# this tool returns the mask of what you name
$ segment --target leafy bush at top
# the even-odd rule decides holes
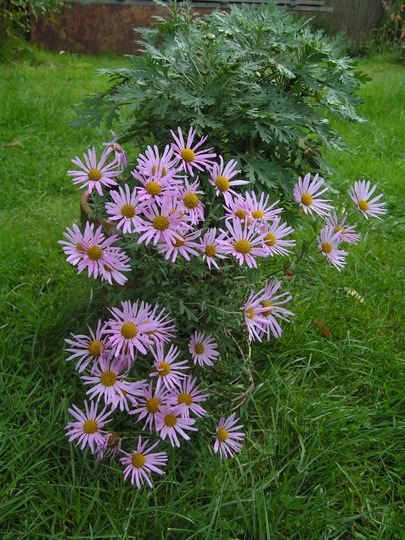
[[[8,33],[12,33],[25,34],[29,32],[30,24],[30,15],[36,19],[40,16],[49,15],[58,11],[62,6],[61,0],[0,0],[0,31]]]
[[[214,11],[207,17],[195,16],[188,5],[171,7],[166,18],[158,17],[154,28],[136,30],[142,34],[140,55],[130,57],[130,67],[103,71],[111,77],[111,85],[108,91],[85,100],[80,123],[91,122],[96,125],[104,119],[118,131],[120,142],[133,140],[140,149],[150,142],[165,143],[170,127],[194,125],[199,133],[206,133],[214,146],[226,157],[235,157],[249,180],[260,189],[279,188],[289,190],[298,173],[307,170],[329,172],[322,156],[322,147],[344,148],[337,133],[331,128],[327,117],[331,113],[347,120],[362,121],[355,110],[359,102],[357,91],[365,76],[356,71],[352,60],[344,56],[342,42],[327,37],[322,31],[312,31],[307,22],[299,20],[270,4],[259,6],[232,7],[230,12]]]

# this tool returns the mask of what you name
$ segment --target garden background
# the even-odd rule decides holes
[[[64,438],[67,410],[79,386],[78,377],[64,360],[63,341],[69,331],[78,331],[100,301],[99,285],[77,277],[56,244],[63,230],[79,217],[78,194],[66,174],[70,159],[87,147],[109,139],[108,131],[87,127],[70,129],[75,107],[87,94],[104,89],[107,80],[95,76],[96,68],[121,67],[125,61],[121,57],[47,53],[29,46],[0,65],[0,165],[1,169],[0,262],[1,295],[0,313],[1,439],[0,530],[2,539],[43,538],[61,539],[248,538],[317,538],[404,539],[405,403],[403,359],[404,275],[405,71],[398,52],[367,56],[358,63],[372,79],[360,90],[364,103],[359,110],[368,122],[361,124],[332,123],[350,145],[350,153],[329,152],[327,158],[336,171],[330,181],[343,189],[356,179],[371,178],[385,191],[389,212],[382,222],[373,221],[346,269],[341,274],[330,268],[320,275],[301,275],[302,289],[291,307],[297,315],[275,344],[254,348],[256,387],[241,411],[247,431],[245,450],[237,459],[219,465],[203,444],[194,452],[183,446],[181,470],[173,459],[158,490],[137,492],[108,462],[96,466],[91,459],[84,459]],[[331,332],[325,337],[316,321],[323,320]]]

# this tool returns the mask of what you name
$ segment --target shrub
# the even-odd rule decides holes
[[[141,55],[129,57],[129,67],[102,71],[110,76],[111,84],[109,90],[86,100],[78,123],[91,122],[97,125],[103,118],[110,124],[114,122],[121,141],[133,141],[140,150],[148,142],[161,144],[167,142],[167,134],[171,126],[195,126],[197,133],[207,133],[210,141],[226,158],[233,157],[237,159],[251,183],[266,191],[270,188],[289,190],[295,177],[303,170],[327,172],[328,168],[322,156],[322,147],[343,148],[343,143],[327,121],[331,114],[347,120],[362,121],[355,110],[359,102],[357,91],[365,76],[356,71],[352,60],[344,56],[342,42],[326,37],[322,31],[311,31],[308,23],[297,19],[268,3],[260,6],[232,7],[230,12],[215,11],[207,17],[194,16],[189,6],[170,8],[166,18],[158,18],[154,28],[136,30],[142,34]]]
[[[35,18],[45,15],[49,15],[59,10],[62,5],[61,0],[0,0],[0,30],[2,29],[6,32],[16,33],[24,35],[29,32],[30,24],[30,15]]]

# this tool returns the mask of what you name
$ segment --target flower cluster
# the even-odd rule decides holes
[[[70,355],[67,360],[74,360],[82,381],[87,388],[84,411],[73,405],[68,411],[74,419],[66,427],[68,437],[83,449],[88,447],[98,460],[118,456],[124,468],[124,477],[130,479],[139,489],[145,482],[152,487],[151,473],[164,474],[163,469],[168,461],[166,451],[153,452],[161,441],[168,440],[171,446],[178,448],[183,440],[189,441],[191,432],[197,431],[196,422],[208,413],[203,405],[209,395],[191,373],[192,363],[201,367],[212,367],[219,357],[218,347],[213,337],[197,331],[189,338],[187,359],[179,360],[181,350],[171,342],[175,335],[175,326],[168,313],[158,305],[153,306],[146,303],[123,301],[120,307],[110,309],[110,317],[106,322],[99,321],[96,330],[89,329],[89,335],[73,335],[66,341]],[[222,416],[214,433],[214,452],[219,454],[221,458],[230,458],[241,450],[244,434],[233,413],[227,420]],[[148,435],[140,434],[135,448],[129,452],[123,449],[123,439],[116,432],[105,429],[115,412],[122,412],[130,415],[135,419],[134,426]],[[139,362],[139,355],[149,357],[150,363],[148,379],[135,379],[135,371]],[[151,444],[149,439],[153,436],[158,439]]]
[[[223,353],[219,346],[229,333],[224,327],[221,337],[208,329],[204,322],[220,313],[226,318],[233,317],[233,328],[238,328],[237,346],[245,340],[268,340],[281,337],[284,325],[295,315],[287,306],[292,297],[275,274],[268,280],[269,262],[278,257],[294,256],[294,230],[282,217],[283,207],[268,194],[252,191],[233,158],[227,161],[206,145],[206,136],[198,140],[192,127],[185,136],[180,128],[171,132],[172,143],[162,148],[148,146],[131,167],[127,154],[115,139],[107,143],[99,161],[94,148],[72,162],[80,169],[68,173],[87,193],[90,205],[97,209],[92,223],[86,222],[83,230],[74,225],[66,231],[60,243],[69,263],[93,277],[112,284],[126,285],[131,271],[137,281],[140,275],[166,275],[169,267],[190,269],[182,285],[193,292],[212,290],[214,299],[222,288],[224,280],[234,279],[236,291],[220,291],[230,305],[214,305],[214,315],[205,316],[211,307],[204,297],[200,314],[191,318],[193,326],[182,324],[179,334],[165,302],[155,299],[159,291],[143,288],[148,300],[125,300],[109,310],[109,316],[86,334],[73,335],[66,340],[69,360],[73,360],[87,392],[83,411],[74,405],[69,411],[73,418],[66,427],[68,437],[82,448],[88,447],[98,460],[117,457],[124,468],[124,476],[139,488],[146,484],[152,486],[151,473],[163,474],[169,457],[161,447],[167,442],[175,448],[189,439],[207,415],[208,392],[204,386],[205,374],[215,369]],[[327,195],[329,191],[324,178],[307,174],[298,180],[292,192],[301,216],[310,215],[315,233],[313,248],[321,253],[328,263],[340,270],[346,263],[347,245],[359,243],[360,236],[346,214],[336,210]],[[244,434],[234,412],[228,418],[221,416],[214,433],[213,451],[223,458],[232,457],[241,450]],[[369,182],[358,181],[350,189],[348,194],[363,217],[381,217],[387,209]],[[123,425],[139,431],[136,443],[129,449]],[[182,303],[176,318],[196,304],[195,295],[189,305]],[[106,429],[108,424],[117,418],[117,431]],[[133,292],[134,287],[128,285],[126,291]],[[199,370],[197,379],[192,370]]]

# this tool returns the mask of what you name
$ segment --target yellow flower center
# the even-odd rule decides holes
[[[235,216],[239,218],[240,219],[245,219],[247,214],[247,212],[246,211],[242,209],[239,209],[235,212]]]
[[[313,202],[313,197],[308,193],[306,193],[302,195],[301,200],[302,204],[303,204],[306,206],[310,206]]]
[[[96,261],[102,258],[103,254],[103,250],[100,247],[96,246],[91,246],[87,251],[87,255],[90,260],[95,261]]]
[[[219,191],[224,192],[226,192],[230,187],[230,183],[228,179],[224,176],[220,176],[215,180],[215,184]]]
[[[344,234],[346,232],[345,228],[336,226],[335,228],[334,226],[334,231],[335,233],[342,232]]]
[[[367,211],[369,207],[369,205],[367,201],[365,200],[359,200],[358,202],[359,208],[363,211]]]
[[[82,426],[83,431],[87,434],[91,434],[95,433],[98,429],[98,425],[96,421],[91,419],[89,419],[84,422]]]
[[[170,373],[171,370],[169,362],[163,361],[159,363],[159,369],[158,369],[160,378],[161,377],[166,376]]]
[[[155,414],[159,411],[159,408],[161,400],[158,398],[152,398],[148,400],[147,399],[146,406],[147,409],[150,413]]]
[[[138,328],[134,324],[130,322],[125,322],[121,327],[121,335],[126,339],[132,339],[136,336],[138,332]]]
[[[192,403],[192,397],[190,394],[186,393],[180,393],[178,397],[178,404],[185,404],[189,407]]]
[[[145,187],[149,195],[155,196],[160,194],[162,188],[161,187],[157,182],[154,181],[150,181],[152,182],[147,183]]]
[[[163,216],[158,216],[154,218],[152,223],[154,228],[161,231],[166,230],[169,226],[169,221],[167,217]]]
[[[129,204],[126,204],[121,207],[121,211],[120,209],[122,215],[127,218],[131,218],[135,216],[136,210],[134,206]]]
[[[112,371],[108,370],[108,371],[103,372],[100,377],[100,381],[102,385],[107,387],[114,386],[117,380],[116,374]]]
[[[251,308],[247,308],[246,312],[245,312],[246,314],[249,319],[253,319],[255,314],[254,310]]]
[[[135,453],[137,454],[133,454],[132,459],[132,466],[138,469],[142,468],[146,461],[146,459],[144,455],[140,453]]]
[[[162,177],[166,176],[167,172],[166,168],[163,167],[162,170],[161,175]],[[153,175],[154,174],[155,174],[157,169],[155,165],[153,165],[151,170]]]
[[[234,247],[236,251],[242,254],[247,254],[251,251],[252,247],[251,243],[246,240],[242,239],[240,240],[239,240],[234,243]]]
[[[205,248],[205,253],[208,257],[212,257],[216,255],[217,251],[216,247],[213,245],[207,245]]]
[[[183,246],[184,246],[185,242],[184,239],[176,238],[174,243],[173,241],[173,246],[177,248],[179,248]]]
[[[194,193],[188,193],[184,196],[183,201],[185,205],[188,209],[192,209],[198,206],[199,202],[199,200],[198,196]]]
[[[261,314],[267,317],[272,313],[272,305],[270,301],[266,300],[265,300],[261,302],[261,306],[264,308],[271,308],[265,311]]]
[[[217,436],[219,441],[221,442],[225,442],[228,438],[229,437],[228,432],[225,428],[219,428],[217,432]]]
[[[102,342],[98,340],[93,340],[88,346],[88,350],[91,356],[98,356],[101,354],[103,347]]]
[[[164,421],[165,425],[169,427],[174,427],[177,423],[177,419],[175,415],[171,413],[170,413],[165,416]]]
[[[256,219],[261,219],[266,214],[261,210],[254,210],[252,213],[252,217]]]
[[[198,354],[203,354],[205,350],[205,348],[203,344],[201,343],[197,343],[195,346],[195,353]]]
[[[183,160],[187,163],[193,162],[195,159],[195,153],[192,149],[186,148],[185,148],[181,150],[181,156]]]
[[[88,171],[88,176],[89,180],[94,181],[98,181],[101,179],[102,175],[102,174],[98,169],[94,168],[93,168]]]
[[[275,245],[277,240],[275,235],[272,233],[267,233],[265,237],[265,244],[270,247]]]
[[[327,254],[331,253],[333,250],[333,245],[328,242],[324,242],[326,243],[322,243],[322,251]]]

